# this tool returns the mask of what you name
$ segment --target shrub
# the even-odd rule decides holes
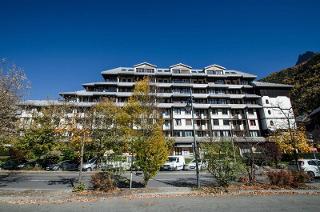
[[[106,192],[114,190],[116,187],[116,185],[113,178],[113,174],[110,172],[101,172],[94,174],[91,178],[91,182],[94,190],[97,190]]]
[[[75,160],[77,157],[76,151],[71,148],[66,147],[62,150],[63,160]]]
[[[47,153],[43,158],[41,162],[42,166],[45,167],[49,164],[53,164],[58,163],[61,158],[61,152],[59,151],[52,151],[48,153]]]
[[[291,187],[296,188],[302,185],[309,180],[309,179],[308,175],[303,172],[302,172],[282,170],[280,171],[271,171],[267,173],[267,175],[271,185],[281,186],[286,187]]]
[[[292,171],[292,174],[294,178],[294,187],[298,187],[305,184],[307,182],[311,180],[309,176],[305,172],[301,171]]]
[[[244,172],[244,164],[243,164],[238,151],[235,150],[231,142],[225,141],[214,143],[208,143],[203,145],[203,149],[205,150],[205,158],[208,162],[208,172],[216,179],[218,186],[228,187],[231,182],[237,179],[237,177]]]
[[[86,185],[82,182],[79,183],[73,187],[73,192],[81,192],[85,190],[86,189]]]

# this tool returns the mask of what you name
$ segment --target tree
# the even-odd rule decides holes
[[[301,153],[305,153],[310,152],[310,146],[307,138],[306,133],[303,127],[302,127],[295,129],[290,132],[276,132],[272,137],[275,141],[283,153],[292,154]]]
[[[100,159],[107,150],[111,150],[117,154],[121,154],[127,151],[127,146],[124,140],[125,130],[123,126],[128,122],[129,117],[122,108],[117,106],[114,102],[109,99],[105,99],[101,102],[95,106],[95,128],[93,131],[93,141],[91,144],[92,149]]]
[[[297,168],[297,170],[300,170],[300,167],[298,163],[298,155],[301,151],[301,153],[308,152],[310,151],[310,147],[308,143],[308,141],[305,130],[303,127],[296,127],[294,121],[293,123],[294,118],[293,111],[292,107],[288,108],[284,108],[279,103],[278,105],[274,107],[274,110],[280,111],[283,116],[285,119],[285,123],[280,124],[284,126],[279,126],[276,128],[281,129],[287,129],[285,130],[278,130],[274,131],[270,137],[275,141],[281,150],[282,152],[292,154],[294,156]]]
[[[20,128],[20,134],[23,135],[15,139],[12,146],[11,152],[15,152],[19,151],[24,153],[24,159],[34,159],[38,160],[43,158],[52,151],[58,150],[59,144],[59,136],[56,130],[60,123],[61,116],[61,112],[57,106],[53,104],[46,107],[36,109],[38,110],[33,110],[32,117],[32,122]]]
[[[219,186],[228,187],[231,181],[235,180],[235,178],[239,176],[244,170],[244,164],[243,164],[240,156],[239,151],[235,151],[231,142],[227,141],[220,141],[216,142],[211,142],[203,144],[203,148],[205,152],[205,159],[208,163],[208,170],[213,176],[216,179]]]
[[[266,158],[262,158],[263,156],[261,150],[261,142],[252,142],[248,141],[245,137],[245,141],[247,141],[241,146],[247,151],[242,154],[244,160],[246,164],[245,168],[247,173],[248,179],[248,183],[251,184],[255,183],[256,181],[256,170],[257,162],[260,161]]]
[[[86,107],[82,108],[78,107],[76,112],[74,112],[72,107],[68,106],[64,109],[69,110],[71,109],[72,113],[65,111],[64,123],[60,128],[60,133],[65,134],[69,140],[69,141],[75,148],[78,152],[80,157],[80,162],[78,182],[81,184],[82,178],[83,156],[84,158],[85,145],[92,142],[92,134],[94,127],[94,108]]]
[[[9,138],[16,135],[17,131],[16,122],[16,116],[18,109],[17,105],[23,96],[25,92],[29,85],[27,78],[22,68],[15,65],[11,65],[7,63],[5,59],[0,59],[0,147],[4,147],[4,145],[8,144],[10,139]]]
[[[153,129],[154,129],[149,137],[145,139],[138,139],[134,144],[135,153],[136,157],[136,165],[142,170],[144,177],[144,184],[147,185],[148,181],[157,174],[157,173],[166,160],[168,156],[170,147],[163,134],[162,127],[162,122],[154,123]]]
[[[123,108],[129,118],[125,126],[126,138],[128,145],[128,150],[132,156],[136,155],[137,158],[136,163],[142,165],[145,183],[145,186],[150,178],[155,175],[167,158],[169,151],[165,151],[166,147],[168,150],[168,145],[165,144],[162,128],[160,116],[157,110],[154,88],[150,86],[149,79],[150,78],[146,77],[144,79],[136,83],[133,94],[129,99],[127,103]],[[151,163],[150,159],[146,161],[146,155],[152,156],[155,161]],[[132,181],[132,163],[131,167],[130,186]],[[153,145],[158,146],[159,150],[154,150]]]

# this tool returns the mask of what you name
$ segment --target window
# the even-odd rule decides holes
[[[253,115],[254,114],[254,110],[252,109],[248,109],[248,114],[249,114]]]
[[[308,164],[313,166],[317,166],[316,161],[312,160],[311,160],[307,162],[309,163]]]
[[[193,135],[192,131],[185,131],[185,137],[192,137]]]
[[[268,114],[271,115],[271,110],[268,110]]]
[[[274,122],[272,121],[270,121],[270,125],[273,126],[274,126]]]
[[[191,114],[191,110],[185,110],[185,114]]]
[[[222,114],[227,115],[228,114],[228,110],[226,109],[222,109]]]
[[[250,131],[250,136],[253,137],[258,137],[258,132],[256,131]]]
[[[201,120],[196,120],[196,124],[197,126],[201,126]]]
[[[182,124],[181,119],[175,119],[175,122],[176,126],[181,126]]]
[[[228,131],[221,131],[223,136],[226,137],[230,137],[230,132]]]
[[[182,137],[182,131],[174,131],[174,137]]]
[[[191,119],[186,119],[186,125],[190,126],[191,124],[192,126],[192,122]]]
[[[212,114],[217,115],[218,115],[218,110],[216,109],[212,109]]]
[[[267,103],[265,104],[269,104],[269,100],[267,98],[265,102]]]
[[[250,125],[252,126],[256,126],[256,121],[254,120],[250,120]]]
[[[215,126],[219,126],[219,120],[217,119],[213,119],[213,125]]]
[[[169,125],[169,120],[165,120],[164,123],[164,125],[168,127]]]
[[[213,131],[213,136],[216,137],[220,137],[220,131]]]
[[[229,120],[223,120],[223,125],[229,125]]]
[[[180,115],[181,113],[181,109],[177,108],[175,110],[175,114],[176,114]]]

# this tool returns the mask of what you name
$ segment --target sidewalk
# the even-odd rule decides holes
[[[0,203],[11,204],[54,204],[58,203],[60,204],[74,202],[95,202],[100,200],[125,198],[126,199],[149,199],[162,198],[193,197],[214,197],[237,196],[258,196],[281,195],[279,196],[288,195],[320,195],[320,189],[307,189],[305,190],[299,189],[257,190],[240,190],[236,191],[215,193],[205,192],[202,190],[198,190],[187,187],[160,187],[158,188],[154,188],[132,189],[133,190],[125,189],[119,190],[112,193],[107,193],[91,191],[86,191],[78,193],[74,193],[71,189],[53,190],[0,190]]]

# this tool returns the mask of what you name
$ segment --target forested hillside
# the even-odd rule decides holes
[[[316,108],[320,106],[320,54],[316,54],[308,60],[301,63],[293,67],[282,70],[278,72],[275,72],[264,78],[259,81],[269,82],[289,84],[294,86],[291,92],[291,99],[294,109],[296,115],[300,115],[310,112]]]

